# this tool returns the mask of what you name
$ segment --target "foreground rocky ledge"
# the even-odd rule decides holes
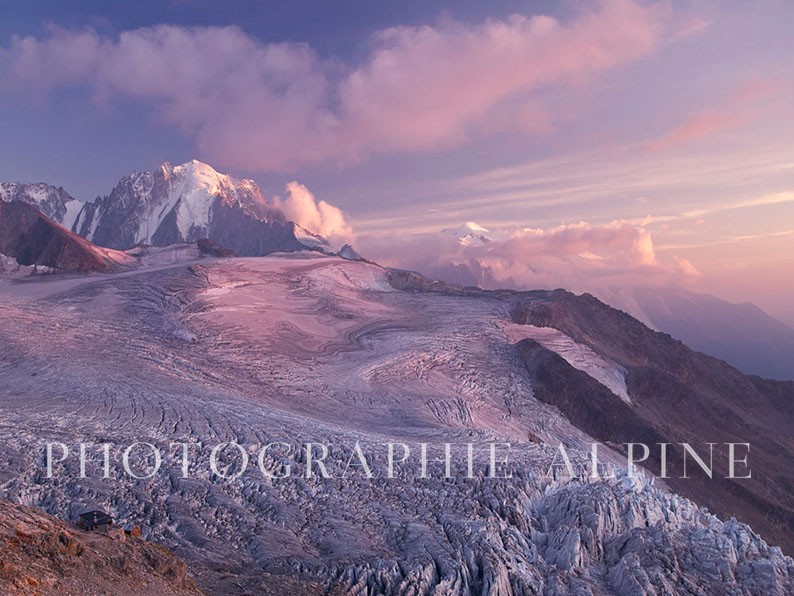
[[[8,595],[16,594],[59,595],[83,594],[168,595],[200,595],[201,593],[187,576],[187,566],[165,547],[138,539],[82,531],[36,509],[0,500],[0,593]]]

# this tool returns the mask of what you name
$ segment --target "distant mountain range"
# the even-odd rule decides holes
[[[195,160],[178,166],[165,163],[152,172],[136,172],[121,179],[109,194],[84,203],[75,199],[61,188],[39,183],[33,184],[0,183],[0,197],[5,201],[17,200],[31,204],[56,223],[100,246],[122,250],[141,244],[159,246],[190,242],[208,238],[242,256],[260,256],[280,251],[314,250],[328,245],[325,239],[286,219],[282,213],[268,204],[259,187],[251,180],[238,180],[218,172],[205,163]]]
[[[753,307],[682,292],[639,290],[629,296],[642,321],[593,297],[560,290],[491,290],[453,285],[369,262],[348,245],[332,256],[323,244],[267,205],[258,189],[195,162],[125,177],[108,196],[84,205],[56,186],[3,184],[0,205],[0,263],[103,275],[52,275],[32,283],[0,282],[0,462],[0,497],[37,505],[65,519],[92,504],[147,526],[151,538],[177,548],[210,593],[405,593],[406,585],[422,593],[652,593],[689,593],[695,584],[708,593],[790,593],[794,568],[786,554],[794,550],[791,492],[794,383],[749,376],[644,324],[672,326],[717,350],[737,344],[761,359],[788,354],[786,330]],[[145,436],[209,446],[239,440],[378,445],[397,441],[470,445],[505,441],[514,445],[504,479],[486,474],[480,463],[464,478],[342,476],[324,484],[299,474],[278,483],[251,468],[236,482],[216,482],[202,469],[192,478],[116,476],[114,484],[86,479],[73,458],[59,465],[59,482],[43,482],[40,464],[42,430],[66,444],[94,435],[117,450]],[[50,544],[64,527],[40,514],[0,503],[0,535],[34,524],[48,528],[9,553],[15,571],[0,575],[0,588],[29,564],[29,544]],[[173,593],[191,593],[178,561],[138,544],[126,548],[118,564],[167,587],[157,566],[179,569]],[[592,442],[600,445],[602,478],[566,479],[546,474],[559,444],[569,447],[576,471],[586,469]],[[669,473],[661,488],[649,478],[622,475],[629,442],[651,446],[642,466],[652,474]],[[726,443],[752,444],[752,478],[732,477]],[[97,573],[70,562],[71,584],[118,586],[117,576]],[[705,473],[683,457],[681,443],[693,444],[710,461]],[[452,232],[464,243],[487,242],[482,230],[470,225]],[[229,245],[244,255],[311,249],[315,252],[237,260]],[[59,545],[32,554],[59,562],[67,555]],[[117,251],[90,240],[125,247],[146,244],[177,246]],[[307,461],[296,446],[291,466]],[[30,578],[50,577],[46,564]],[[81,544],[70,535],[57,544]],[[711,460],[703,443],[716,445]],[[45,212],[88,238],[54,222]]]
[[[125,250],[138,245],[164,246],[207,239],[239,256],[261,256],[280,251],[330,250],[325,239],[286,219],[282,212],[269,203],[255,181],[234,179],[195,159],[175,167],[166,162],[152,172],[136,172],[121,179],[109,194],[86,203],[76,199],[62,188],[45,184],[0,183],[0,198],[5,204],[26,203],[60,226],[52,229],[52,237],[45,238],[48,224],[17,206],[7,208],[5,217],[23,218],[31,230],[35,222],[36,236],[23,242],[16,224],[6,224],[2,254],[16,259],[16,265],[50,266],[84,271],[99,270],[120,259],[98,248]],[[674,336],[696,349],[723,359],[746,373],[781,380],[794,380],[794,330],[750,304],[732,304],[711,295],[693,293],[679,288],[624,288],[612,295],[598,295],[611,305],[624,310],[654,328]],[[446,264],[424,273],[450,283],[492,288],[499,286],[488,269],[475,264]],[[458,228],[443,230],[465,247],[482,246],[491,241],[488,229],[469,221]],[[354,260],[362,257],[348,245],[338,254]],[[80,236],[94,244],[80,243]]]
[[[779,380],[794,380],[794,330],[751,303],[735,304],[707,294],[699,294],[678,288],[636,288],[633,293],[642,315],[655,328],[668,333],[695,349],[723,359],[746,373]]]

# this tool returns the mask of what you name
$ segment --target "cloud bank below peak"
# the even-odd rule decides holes
[[[490,230],[477,226],[487,241],[474,244],[454,233],[416,234],[396,242],[387,237],[371,235],[358,238],[362,253],[382,264],[418,271],[428,276],[463,285],[475,285],[486,288],[549,289],[561,287],[577,292],[589,292],[614,302],[614,289],[653,286],[687,286],[700,277],[698,269],[686,259],[678,257],[657,258],[651,234],[642,226],[622,221],[601,225],[582,221],[545,229]]]
[[[373,34],[368,52],[358,65],[346,65],[318,56],[308,45],[299,43],[264,43],[233,27],[191,27],[164,25],[122,32],[117,38],[105,37],[92,30],[72,31],[53,27],[47,37],[13,37],[9,47],[0,50],[0,72],[11,87],[38,94],[62,86],[86,88],[100,105],[117,97],[139,100],[195,141],[200,152],[219,165],[252,171],[292,169],[309,163],[354,161],[373,152],[424,150],[455,146],[477,135],[518,128],[530,133],[552,130],[557,116],[536,94],[555,85],[575,85],[603,71],[648,55],[658,45],[665,26],[665,11],[629,0],[606,0],[581,11],[564,22],[551,17],[515,15],[503,20],[491,19],[472,25],[448,20],[432,26],[390,28]]]

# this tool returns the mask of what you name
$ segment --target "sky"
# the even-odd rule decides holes
[[[0,181],[47,181],[86,201],[108,193],[118,179],[131,172],[197,158],[235,176],[254,178],[277,204],[285,195],[316,207],[310,215],[326,233],[349,237],[360,252],[386,264],[440,272],[463,267],[486,286],[561,287],[607,295],[614,289],[639,285],[681,286],[738,302],[751,301],[789,324],[794,324],[794,45],[794,3],[783,0],[744,2],[606,0],[602,1],[213,2],[201,0],[119,2],[0,2]],[[474,221],[491,242],[459,242],[451,233]],[[320,212],[334,214],[323,223]]]

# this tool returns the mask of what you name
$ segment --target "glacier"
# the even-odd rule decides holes
[[[168,545],[189,564],[200,586],[210,593],[496,594],[790,594],[794,562],[743,523],[714,515],[661,482],[625,479],[623,453],[605,446],[602,459],[616,479],[548,477],[544,465],[563,442],[577,467],[586,466],[593,437],[575,426],[559,409],[538,399],[516,345],[522,337],[534,337],[624,400],[620,366],[570,334],[517,323],[508,303],[489,294],[429,293],[400,288],[392,272],[373,264],[305,251],[258,258],[207,258],[193,245],[134,250],[137,265],[120,272],[85,276],[60,275],[21,280],[0,279],[0,496],[68,518],[85,506],[97,506],[143,526],[148,537]],[[511,443],[510,479],[491,478],[478,466],[474,478],[419,477],[408,468],[401,478],[267,478],[252,469],[233,481],[219,479],[200,463],[187,479],[172,469],[144,481],[128,477],[114,460],[112,480],[95,473],[81,479],[78,461],[67,458],[48,479],[43,466],[45,442],[112,444],[115,451],[140,440],[164,447],[178,441],[251,446],[280,440],[295,447],[307,440],[330,445],[333,454],[357,441],[371,450],[388,442],[472,445]]]

